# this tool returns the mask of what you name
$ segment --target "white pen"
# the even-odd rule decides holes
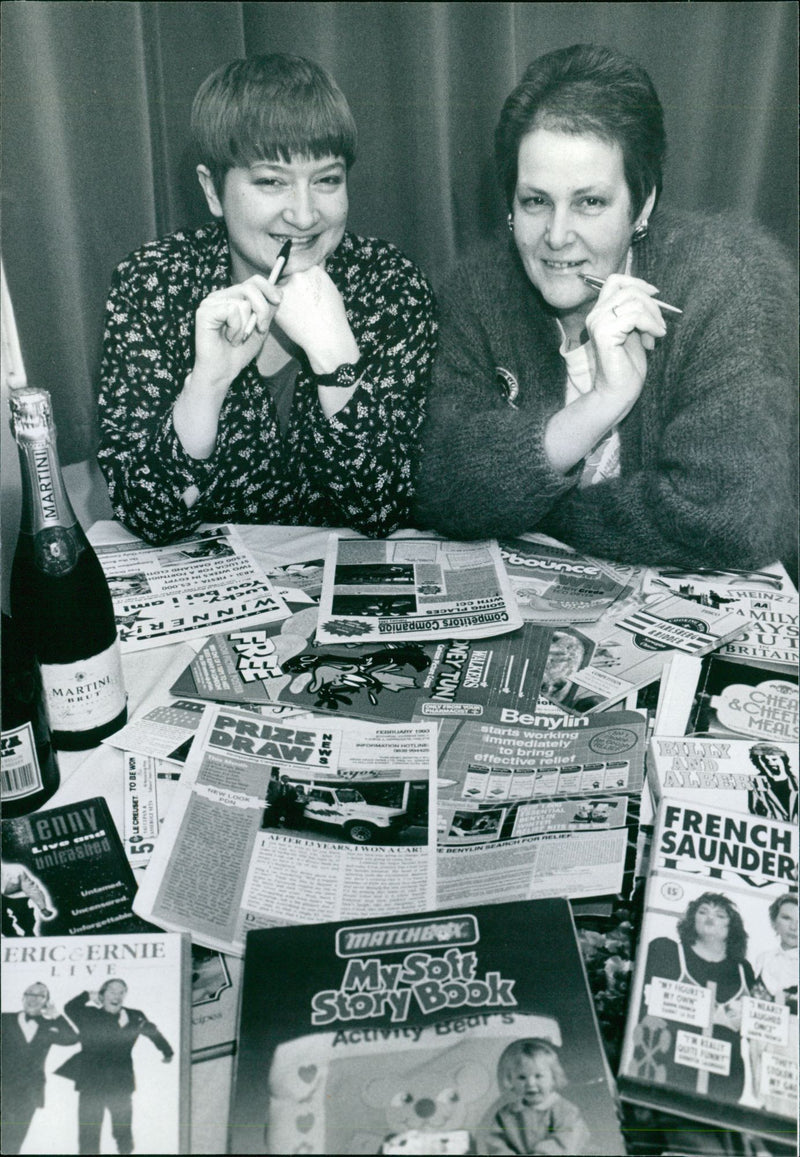
[[[280,277],[289,258],[293,241],[289,237],[281,247],[268,279],[267,284],[274,285]],[[245,329],[240,344],[244,344],[250,337],[256,324],[257,319],[255,314],[253,314]]]
[[[578,275],[586,284],[595,289],[599,290],[605,285],[605,279],[579,272]],[[677,307],[664,302],[657,299],[653,299],[655,304],[662,310],[677,315],[682,315],[683,311]]]

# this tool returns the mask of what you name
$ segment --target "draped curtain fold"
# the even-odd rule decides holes
[[[352,172],[350,228],[393,241],[427,271],[435,285],[462,249],[497,226],[504,213],[491,168],[493,131],[502,102],[532,57],[579,41],[605,43],[635,57],[649,72],[664,103],[670,144],[664,198],[679,207],[733,208],[756,219],[795,250],[797,223],[796,174],[797,15],[794,3],[282,3],[40,2],[2,4],[2,251],[30,382],[52,390],[64,463],[88,457],[96,448],[96,379],[104,300],[113,268],[132,248],[182,225],[199,224],[207,215],[194,175],[188,132],[189,107],[199,82],[217,65],[238,56],[279,50],[309,55],[331,69],[351,104],[359,131],[359,159]]]

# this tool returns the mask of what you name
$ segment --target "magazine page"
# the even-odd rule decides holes
[[[798,745],[759,740],[654,736],[650,742],[647,758],[647,778],[655,805],[666,795],[690,803],[699,803],[794,822],[797,818],[798,778]]]
[[[740,600],[750,595],[773,592],[796,596],[797,592],[785,568],[779,561],[756,571],[735,571],[711,567],[688,571],[673,567],[647,568],[644,573],[642,587],[644,594],[672,592],[682,597],[716,607],[733,606]]]
[[[403,1154],[480,1154],[512,1152],[619,1155],[625,1150],[568,902],[559,899],[453,909],[427,917],[418,915],[254,932],[248,936],[229,1148],[234,1153]],[[513,1150],[506,1143],[510,1135],[520,1147],[523,1134],[528,1144]]]
[[[561,624],[597,621],[639,582],[640,569],[577,554],[569,547],[556,545],[549,540],[527,537],[499,541],[500,552],[523,619],[544,624]]]
[[[363,642],[377,640],[435,639],[497,636],[522,626],[522,621],[496,541],[460,542],[420,537],[383,540],[350,539],[331,534],[326,556],[316,638],[317,643]]]
[[[184,764],[203,714],[203,703],[181,698],[174,701],[157,705],[145,714],[133,720],[101,742],[125,751],[132,751],[173,765],[178,769]],[[268,703],[251,709],[266,717],[279,718],[298,714],[297,709]]]
[[[294,609],[318,604],[321,592],[324,559],[319,558],[288,563],[265,566],[264,573],[271,582],[282,599]]]
[[[59,1154],[186,1154],[189,1150],[190,1081],[189,938],[155,931],[116,935],[78,935],[2,942],[3,1113],[2,1153]]]
[[[797,826],[665,797],[659,810],[620,1072],[620,1088],[624,1097],[727,1128],[739,1129],[790,1142],[796,1129],[798,1084],[797,953]]]
[[[720,649],[721,656],[732,660],[768,667],[777,671],[797,672],[798,663],[798,594],[763,592],[758,594],[748,593],[742,600],[742,608],[752,621],[752,626],[740,637]]]
[[[714,610],[674,596],[661,595],[638,601],[633,609],[629,608],[615,621],[605,619],[599,623],[554,628],[551,649],[542,685],[542,695],[572,710],[591,712],[600,711],[624,700],[632,691],[660,678],[667,662],[675,651],[701,657],[719,646],[724,640],[744,630],[750,621],[738,612]]]
[[[203,704],[189,700],[178,699],[173,702],[159,704],[143,715],[136,718],[102,741],[108,745],[171,763],[179,767],[184,763],[203,713]]]
[[[467,716],[498,721],[504,707],[537,700],[551,638],[549,629],[528,622],[516,631],[490,639],[394,642],[314,644],[317,614],[311,607],[279,623],[212,636],[173,685],[171,693],[240,704],[281,703],[302,710],[390,722],[425,717]]]
[[[241,956],[246,932],[251,928],[308,922],[365,911],[385,914],[416,906],[423,910],[433,905],[434,894],[429,794],[436,775],[436,734],[432,723],[388,725],[328,720],[272,722],[253,712],[208,704],[134,903],[135,911],[162,927],[190,931],[196,943]]]
[[[153,546],[140,542],[96,546],[95,550],[110,586],[122,653],[163,646],[173,642],[202,637],[221,629],[285,618],[291,612],[245,546],[233,526],[220,526],[164,546]]]
[[[515,711],[514,725],[496,726],[470,720],[441,722],[439,743],[437,893],[438,906],[560,895],[573,898],[621,892],[626,871],[632,872],[644,764],[645,722],[639,713],[611,712],[596,716],[527,715]]]

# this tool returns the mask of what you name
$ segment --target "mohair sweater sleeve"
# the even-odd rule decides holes
[[[658,286],[661,298],[683,307],[683,317],[668,320],[668,334],[648,357],[647,376],[640,398],[620,427],[621,475],[580,490],[573,484],[581,464],[564,478],[548,468],[543,451],[544,430],[553,412],[563,407],[565,373],[554,328],[535,292],[508,276],[503,284],[485,261],[461,268],[444,296],[439,361],[423,439],[417,507],[419,521],[456,538],[499,537],[538,529],[589,553],[639,564],[749,568],[782,558],[791,567],[796,530],[796,384],[794,366],[794,276],[780,247],[758,230],[730,219],[694,214],[671,215],[660,211],[651,238],[636,250],[635,274]],[[513,371],[521,383],[516,412],[506,404],[495,382],[498,363]]]
[[[559,352],[555,323],[536,309],[529,313],[533,292],[523,273],[494,249],[486,245],[453,271],[440,297],[440,338],[416,467],[415,525],[440,532],[454,539],[508,536],[533,528],[557,499],[577,482],[577,471],[565,477],[551,468],[544,453],[543,438],[549,418],[564,405],[566,370]],[[519,393],[511,405],[499,369],[509,371],[518,383]],[[532,343],[538,348],[536,360],[528,355]]]

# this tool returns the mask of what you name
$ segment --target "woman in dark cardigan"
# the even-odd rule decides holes
[[[796,379],[794,369],[795,277],[781,248],[756,228],[727,217],[657,210],[665,143],[661,104],[645,71],[609,49],[579,45],[534,60],[503,108],[496,135],[496,158],[508,206],[509,243],[483,247],[456,269],[442,297],[440,348],[418,466],[416,522],[457,538],[508,536],[536,529],[584,551],[639,564],[749,568],[782,558],[790,563],[795,544]],[[606,280],[600,291],[584,282],[581,273]],[[681,307],[682,316],[660,308],[659,301]]]

